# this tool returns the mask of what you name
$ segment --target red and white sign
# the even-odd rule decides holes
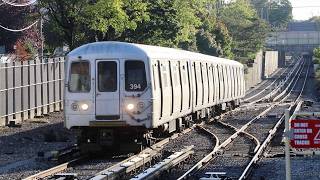
[[[296,148],[320,148],[320,120],[300,120],[296,119],[291,121],[291,126],[292,136],[290,140],[291,147]]]

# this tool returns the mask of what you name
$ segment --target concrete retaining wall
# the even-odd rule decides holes
[[[247,90],[254,86],[262,81],[261,75],[262,73],[262,67],[263,57],[263,53],[262,51],[258,53],[257,53],[256,57],[253,63],[249,64],[248,66],[247,73],[245,75],[246,88]]]
[[[262,81],[262,79],[270,77],[278,68],[279,67],[284,67],[285,63],[285,58],[284,53],[279,55],[278,51],[268,51],[264,52],[260,51],[261,52],[258,52],[255,59],[252,63],[248,63],[247,73],[245,75],[246,84],[246,88],[247,90],[256,85]],[[280,61],[279,58],[283,58]]]
[[[278,69],[278,51],[267,51],[264,53],[263,68],[263,77],[266,78],[270,77],[270,75]]]

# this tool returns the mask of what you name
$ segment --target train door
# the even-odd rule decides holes
[[[120,105],[119,98],[120,100],[119,75],[119,62],[115,60],[97,60],[96,63],[96,95],[95,93],[96,99],[96,120],[114,120],[120,118]]]

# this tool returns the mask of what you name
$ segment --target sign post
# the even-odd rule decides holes
[[[291,170],[290,153],[290,128],[289,130],[290,113],[288,109],[285,112],[285,162],[286,176],[286,180],[291,180]]]
[[[294,112],[290,118],[289,110],[285,110],[285,149],[286,171],[286,180],[291,180],[291,175],[290,152],[290,148],[298,149],[303,150],[304,153],[307,154],[307,151],[313,150],[312,153],[313,154],[320,151],[320,119],[315,117],[320,117],[320,112]]]

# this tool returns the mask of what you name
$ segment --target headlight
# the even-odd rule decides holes
[[[81,105],[81,109],[84,111],[88,110],[89,107],[88,104],[85,103]]]
[[[135,106],[133,105],[135,104],[128,104],[126,108],[128,108],[126,109],[130,111],[133,110]]]

